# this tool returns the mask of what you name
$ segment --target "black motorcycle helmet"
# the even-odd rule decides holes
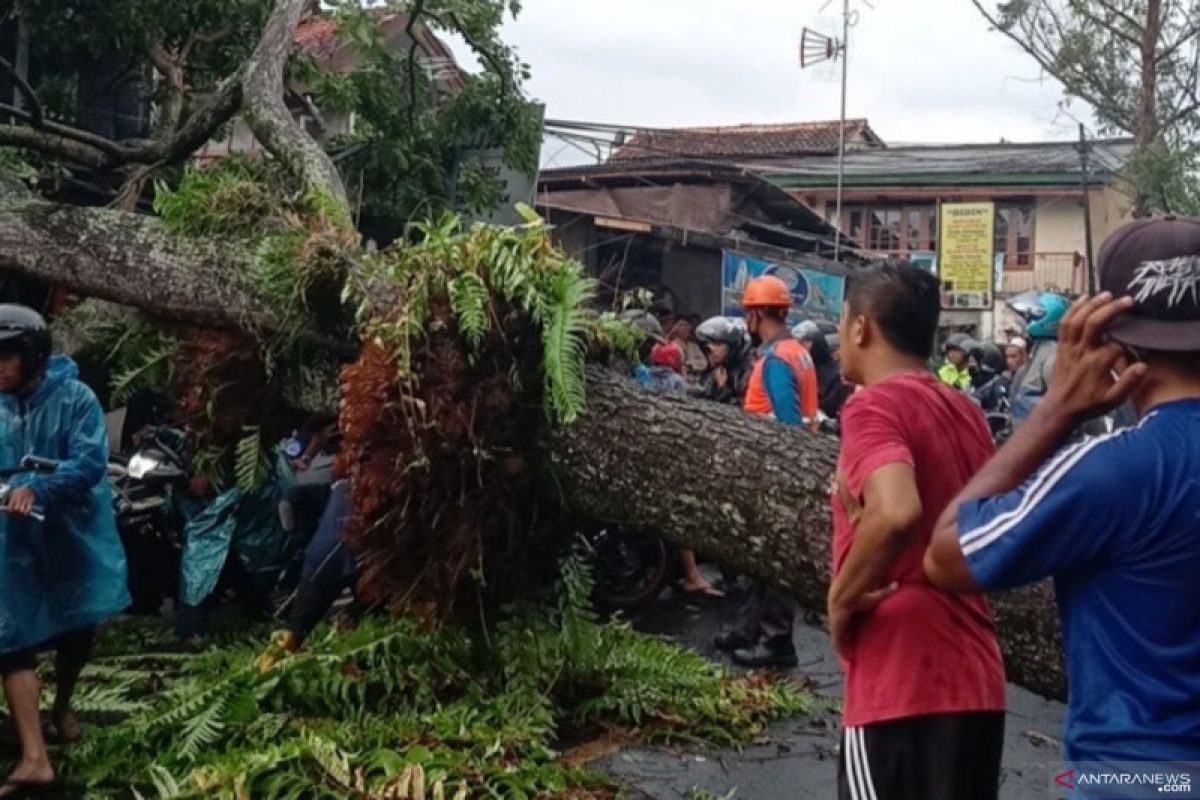
[[[969,356],[982,368],[996,375],[1004,372],[1006,367],[1004,356],[997,345],[990,343],[979,343],[970,351]]]
[[[21,362],[21,389],[25,388],[44,374],[51,352],[52,344],[50,330],[44,318],[37,312],[25,306],[13,304],[0,304],[0,359],[17,355]]]
[[[975,348],[979,346],[978,342],[968,334],[962,333],[954,333],[947,338],[942,348],[943,356],[952,350],[959,350],[968,355]]]
[[[743,319],[717,316],[707,319],[695,328],[694,334],[700,343],[706,347],[714,343],[725,343],[729,349],[729,357],[732,362],[739,363],[747,357],[750,349],[750,339]]]

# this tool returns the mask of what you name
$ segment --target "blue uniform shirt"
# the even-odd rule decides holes
[[[964,554],[977,584],[988,590],[1006,590],[1053,575],[1062,623],[1069,691],[1064,743],[1066,761],[1200,761],[1200,400],[1185,400],[1158,406],[1137,426],[1065,448],[1022,486],[1008,494],[960,505],[957,522]]]
[[[799,391],[794,370],[770,348],[764,353],[763,380],[764,386],[770,400],[775,419],[783,424],[798,425],[803,423],[799,409]]]

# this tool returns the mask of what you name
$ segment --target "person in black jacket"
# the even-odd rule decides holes
[[[843,381],[840,369],[826,335],[817,323],[809,321],[800,324],[793,328],[793,336],[807,346],[817,372],[819,405],[822,412],[826,417],[836,420],[840,414],[841,408],[853,391],[852,387]]]
[[[751,350],[749,336],[742,320],[717,316],[705,321],[695,329],[695,335],[709,359],[709,367],[701,376],[697,389],[693,392],[694,396],[721,403],[740,406],[749,379],[751,364]]]

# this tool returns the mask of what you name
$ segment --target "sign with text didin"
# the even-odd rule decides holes
[[[939,224],[939,245],[937,261],[943,308],[965,310],[983,310],[992,308],[994,268],[994,229],[995,211],[993,202],[974,202],[970,203],[946,203],[941,205]]]
[[[727,316],[743,316],[740,300],[745,286],[751,279],[764,275],[773,275],[783,280],[791,292],[793,303],[789,318],[789,324],[815,319],[838,322],[843,301],[845,280],[842,276],[785,263],[773,262],[743,253],[727,250],[723,252],[722,277],[722,313]]]

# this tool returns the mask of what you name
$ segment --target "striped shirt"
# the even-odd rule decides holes
[[[1200,398],[1160,405],[1136,427],[1089,439],[1064,449],[1014,492],[960,505],[957,515],[961,547],[977,584],[990,591],[1005,590],[1053,576],[1062,623],[1069,687],[1064,743],[1067,761],[1120,761],[1157,760],[1200,761]]]

